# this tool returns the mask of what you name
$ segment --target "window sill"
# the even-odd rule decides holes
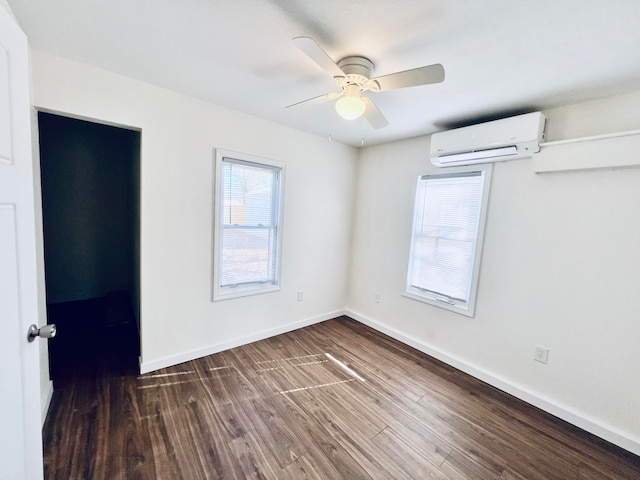
[[[237,298],[256,295],[278,291],[280,290],[280,285],[268,285],[270,286],[249,287],[224,288],[222,291],[216,290],[213,295],[213,301],[220,301]]]
[[[452,305],[442,301],[437,300],[435,297],[431,297],[420,295],[410,292],[404,292],[401,296],[414,300],[447,310],[470,317],[474,317],[474,306],[470,305],[466,308],[456,304]]]

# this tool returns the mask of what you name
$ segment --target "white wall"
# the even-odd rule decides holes
[[[415,185],[418,175],[435,170],[428,160],[429,136],[364,149],[359,162],[350,288],[347,311],[357,318],[624,447],[640,454],[640,384],[637,371],[640,364],[640,316],[637,302],[640,294],[640,172],[638,168],[534,174],[530,160],[499,163],[494,166],[475,318],[470,318],[400,296],[405,284]],[[548,134],[551,140],[640,128],[640,93],[548,111]],[[547,366],[532,360],[536,345],[551,349]],[[381,294],[381,303],[374,303],[374,292]]]
[[[355,181],[357,151],[349,147],[144,83],[78,63],[39,52],[33,52],[34,105],[39,108],[141,129],[141,300],[142,370],[146,371],[193,358],[249,340],[331,317],[343,310],[345,300]],[[284,253],[282,263],[282,291],[219,302],[211,302],[212,242],[212,190],[215,147],[276,159],[286,164]],[[297,290],[305,290],[305,301],[297,302]]]

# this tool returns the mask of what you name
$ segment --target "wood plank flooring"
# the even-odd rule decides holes
[[[145,375],[136,375],[133,369],[111,368],[108,361],[91,378],[85,377],[56,389],[44,431],[46,479],[383,479],[563,479],[640,479],[640,458],[549,415],[355,321],[343,316],[323,323]]]

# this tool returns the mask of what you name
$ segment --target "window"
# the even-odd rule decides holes
[[[218,149],[216,155],[215,223],[213,301],[279,290],[280,251],[282,232],[282,196],[284,167],[281,163]]]
[[[406,290],[405,296],[473,317],[489,188],[491,165],[469,168],[452,168],[443,173],[422,176],[418,179]]]

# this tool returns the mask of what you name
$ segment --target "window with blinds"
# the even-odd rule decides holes
[[[441,174],[426,175],[419,178],[417,185],[406,292],[407,296],[468,315],[473,316],[488,195],[491,164],[479,167],[450,169]]]
[[[279,289],[279,274],[281,231],[281,206],[283,166],[278,163],[231,152],[218,151],[217,155],[216,176],[216,231],[214,275],[214,300],[229,298],[272,291]]]

